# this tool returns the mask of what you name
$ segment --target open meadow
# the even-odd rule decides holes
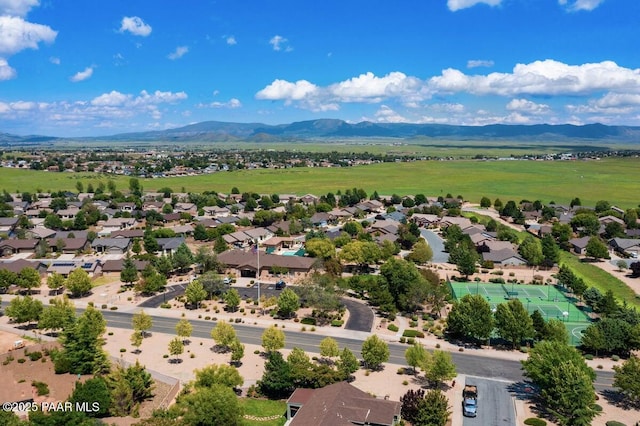
[[[375,189],[381,194],[411,194],[422,193],[433,196],[451,194],[455,196],[460,195],[471,201],[477,201],[483,196],[505,200],[539,199],[545,203],[553,201],[559,204],[567,204],[575,197],[579,197],[584,205],[593,206],[599,200],[605,200],[624,208],[636,207],[640,201],[640,186],[638,182],[639,158],[609,158],[600,160],[576,161],[491,161],[469,160],[443,161],[421,161],[402,163],[387,163],[345,168],[294,168],[282,170],[265,169],[243,170],[194,176],[152,179],[142,179],[142,184],[147,191],[169,186],[175,191],[185,190],[191,192],[214,191],[229,192],[234,186],[245,192],[272,193],[321,194],[354,187],[362,188],[371,194]],[[128,178],[124,176],[101,175],[90,173],[58,173],[4,168],[0,168],[0,188],[10,192],[25,191],[74,190],[78,178],[85,184],[114,179],[118,189],[128,190]]]

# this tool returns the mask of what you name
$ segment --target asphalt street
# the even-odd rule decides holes
[[[458,373],[467,375],[520,383],[523,379],[520,362],[501,359],[490,358],[479,354],[469,354],[470,349],[466,349],[465,352],[453,352],[452,357],[457,369]],[[294,347],[298,347],[308,352],[319,352],[319,342],[326,336],[310,332],[299,332],[284,330],[286,337],[286,347],[290,349]],[[257,345],[261,345],[262,328],[238,324],[233,324],[238,336],[243,343]],[[102,311],[109,327],[131,329],[132,314],[114,311]],[[175,325],[179,319],[152,316],[153,322],[152,332],[175,334]],[[209,338],[211,329],[216,325],[214,321],[192,320],[194,337]],[[389,363],[405,365],[406,361],[404,355],[407,345],[389,343],[390,353]],[[606,389],[612,390],[613,372],[596,370],[597,376],[595,386],[599,392]],[[360,357],[362,340],[335,337],[340,347],[347,347]]]
[[[433,256],[431,262],[436,263],[447,263],[450,254],[446,252],[444,248],[444,240],[433,231],[426,229],[421,229],[420,232],[422,236],[427,242],[431,248],[433,252]]]

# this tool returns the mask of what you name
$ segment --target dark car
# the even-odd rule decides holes
[[[277,290],[281,290],[285,288],[286,287],[286,283],[282,280],[281,280],[276,283],[275,288]]]

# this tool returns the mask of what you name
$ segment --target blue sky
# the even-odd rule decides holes
[[[275,0],[270,1],[70,0],[0,0],[0,133],[87,136],[171,128],[207,120],[278,124],[320,118],[338,118],[350,121],[402,122],[477,125],[491,124],[594,123],[640,125],[640,23],[639,0],[410,0],[393,2],[374,0],[325,1]]]

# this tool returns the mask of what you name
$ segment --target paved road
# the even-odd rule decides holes
[[[434,232],[431,230],[425,229],[421,229],[420,231],[423,238],[425,238],[431,248],[432,248],[433,254],[432,263],[447,263],[449,255],[444,248],[444,240]]]
[[[172,299],[180,296],[184,294],[187,284],[188,283],[184,283],[171,286],[167,286],[165,292],[161,294],[152,297],[139,304],[138,306],[144,308],[158,308],[163,303]]]
[[[512,397],[508,390],[509,382],[492,380],[484,378],[467,376],[466,383],[478,386],[478,404],[477,417],[473,418],[463,417],[463,426],[516,426],[516,421],[515,410]],[[453,410],[462,410],[461,406],[453,407]]]
[[[466,352],[453,352],[452,357],[459,373],[473,376],[482,377],[512,382],[518,382],[523,380],[522,372],[518,361],[513,361],[489,358],[484,356],[470,354]],[[297,346],[305,351],[317,353],[319,343],[325,336],[321,334],[297,332],[284,329],[286,336],[286,347],[290,349]],[[261,345],[262,328],[238,324],[233,324],[238,336],[243,343],[257,345]],[[131,329],[132,313],[112,311],[102,311],[109,327]],[[152,332],[175,334],[175,325],[179,319],[160,317],[152,315],[153,321]],[[389,343],[390,353],[389,363],[400,365],[407,365],[404,355],[407,345]],[[194,326],[193,337],[210,338],[210,332],[216,323],[212,321],[194,320],[190,322]],[[597,370],[596,390],[612,389],[613,373]],[[357,339],[335,337],[340,347],[347,347],[359,356],[361,352],[362,341]]]

